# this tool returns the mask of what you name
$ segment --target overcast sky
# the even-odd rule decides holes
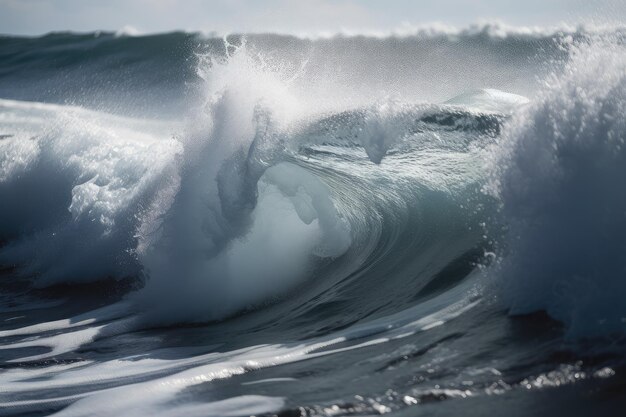
[[[114,31],[129,26],[145,33],[179,30],[192,30],[226,32],[282,32],[306,34],[346,31],[389,31],[402,26],[421,25],[434,22],[449,24],[457,27],[485,21],[498,21],[517,26],[554,26],[563,22],[573,24],[594,20],[596,24],[617,24],[626,22],[626,0],[334,0],[101,0],[0,0],[0,33],[33,35],[62,30],[81,31],[107,30]]]

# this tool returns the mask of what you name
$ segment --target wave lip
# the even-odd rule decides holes
[[[528,104],[530,100],[524,96],[508,93],[495,89],[479,89],[462,94],[446,101],[445,104],[460,105],[466,107],[475,108],[480,110],[507,114],[526,104]]]

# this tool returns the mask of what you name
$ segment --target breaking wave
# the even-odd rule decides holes
[[[621,30],[592,34],[581,28],[567,32],[516,32],[488,28],[386,37],[344,36],[308,39],[279,35],[235,35],[220,39],[186,33],[139,36],[121,34],[52,34],[39,38],[0,38],[0,319],[0,408],[12,414],[47,413],[82,416],[97,410],[103,415],[236,415],[287,412],[296,415],[380,414],[420,404],[442,404],[471,397],[478,402],[497,394],[532,395],[535,390],[610,380],[623,369],[624,298],[625,174],[626,54]],[[611,348],[605,357],[563,346],[563,338]]]
[[[502,204],[502,213],[508,229],[508,238],[497,276],[501,297],[515,314],[543,310],[567,324],[568,334],[573,337],[598,336],[624,332],[626,313],[623,301],[626,290],[624,250],[626,195],[621,184],[626,175],[625,125],[626,93],[626,51],[622,43],[604,39],[572,46],[570,59],[562,72],[555,73],[545,81],[545,87],[532,104],[515,116],[504,131],[500,144],[493,153],[493,186]]]

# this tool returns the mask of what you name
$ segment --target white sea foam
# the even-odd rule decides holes
[[[173,360],[155,359],[151,355],[159,356],[159,352],[148,352],[142,357],[129,357],[98,363],[87,363],[65,366],[56,366],[43,371],[16,370],[0,375],[0,387],[5,394],[55,389],[63,393],[78,387],[92,386],[97,388],[88,393],[38,400],[0,403],[5,409],[25,411],[45,405],[72,404],[56,414],[60,416],[112,415],[125,416],[144,414],[169,416],[187,409],[194,415],[226,415],[231,408],[240,414],[244,399],[233,398],[219,402],[193,403],[183,407],[175,401],[186,388],[220,379],[228,378],[258,369],[275,366],[338,353],[383,343],[393,339],[398,339],[442,325],[476,306],[479,302],[474,293],[475,279],[470,279],[453,289],[425,302],[392,315],[368,322],[355,325],[327,336],[314,338],[302,343],[295,343],[252,346],[228,352],[216,352]],[[284,405],[278,399],[266,402],[259,398],[248,397],[258,413],[266,405],[266,411],[276,411]],[[59,335],[60,346],[71,342],[73,337],[71,333]],[[128,382],[116,388],[99,389],[104,385],[122,381]],[[39,380],[34,376],[45,376],[46,380]],[[349,345],[333,346],[350,341]]]
[[[553,317],[566,323],[568,334],[573,337],[601,336],[626,330],[626,264],[625,259],[626,213],[626,196],[623,185],[626,174],[626,118],[626,48],[608,38],[571,46],[571,57],[563,72],[555,73],[546,80],[544,91],[537,96],[532,104],[517,115],[507,128],[496,150],[492,166],[492,189],[501,200],[503,219],[508,228],[508,236],[503,248],[503,257],[496,266],[497,284],[501,298],[515,315],[544,309]]]
[[[0,249],[0,259],[3,264],[19,265],[21,275],[36,277],[35,285],[42,286],[70,282],[86,282],[108,277],[119,278],[137,274],[139,268],[132,254],[138,214],[155,203],[168,180],[168,170],[180,149],[180,144],[169,138],[164,123],[141,122],[70,107],[4,101],[0,103],[13,118],[1,126],[13,135],[0,142],[0,192],[6,199],[0,208],[0,238],[11,242]]]

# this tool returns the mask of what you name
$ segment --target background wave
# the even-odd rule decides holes
[[[536,79],[546,73],[545,61],[565,59],[568,53],[557,46],[556,40],[568,35],[582,39],[590,34],[583,29],[566,29],[545,32],[486,25],[466,30],[425,30],[409,36],[381,37],[359,35],[309,39],[286,35],[260,34],[245,35],[250,53],[265,56],[265,65],[301,73],[292,82],[291,89],[300,93],[302,100],[306,95],[317,108],[331,108],[370,104],[373,99],[394,95],[407,100],[439,102],[473,89],[490,87],[527,96],[536,90]],[[226,49],[222,39],[195,33],[176,33],[140,36],[118,36],[112,33],[97,32],[89,34],[54,33],[38,38],[0,37],[0,57],[3,63],[0,73],[0,93],[2,98],[76,104],[110,112],[155,117],[179,117],[187,114],[193,100],[203,100],[202,82],[197,73],[198,61],[196,53],[225,57]],[[240,44],[243,35],[232,35],[227,38],[231,44]]]

